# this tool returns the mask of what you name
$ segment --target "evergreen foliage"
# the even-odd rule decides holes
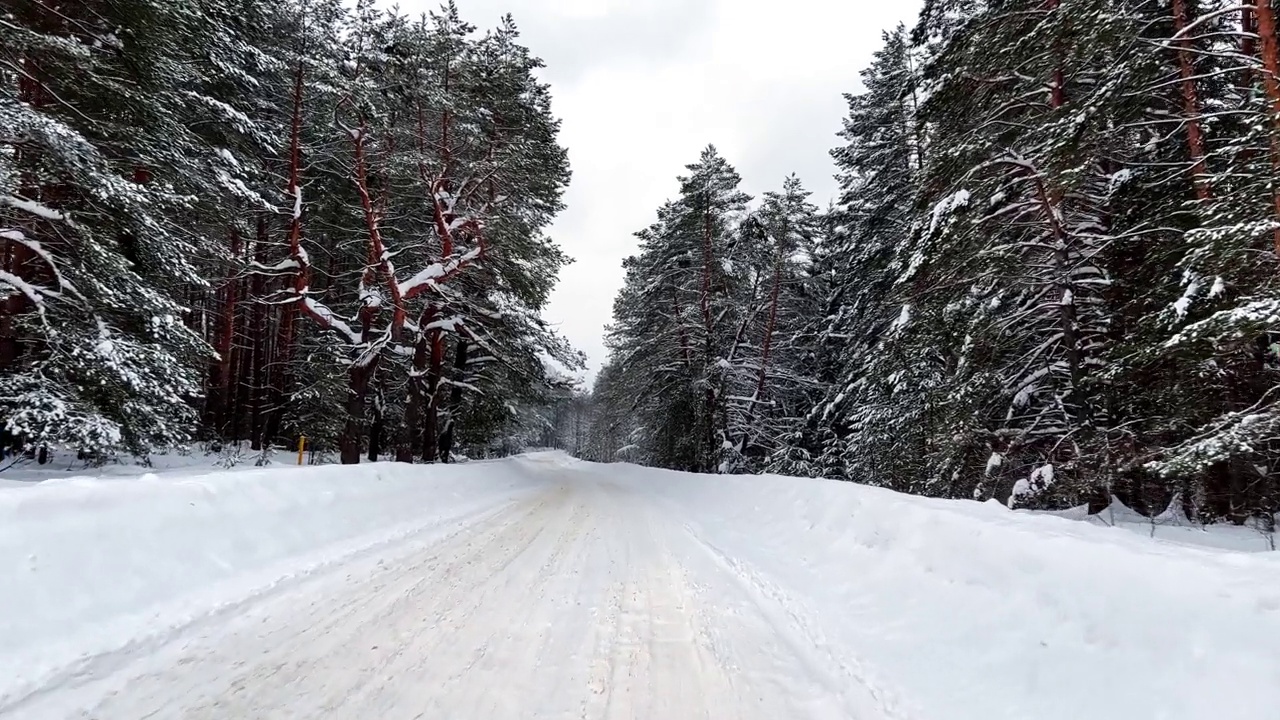
[[[522,44],[511,17],[485,34],[463,21],[452,2],[422,18],[336,0],[52,3],[27,0],[0,14],[0,233],[5,248],[0,279],[0,405],[4,451],[40,454],[64,446],[94,461],[201,440],[269,448],[308,435],[320,450],[341,449],[344,462],[392,454],[403,460],[485,452],[524,432],[534,408],[552,401],[582,359],[539,318],[559,271],[569,260],[545,234],[570,177],[547,87],[532,74],[541,65]]]
[[[1113,495],[1154,514],[1176,500],[1203,520],[1271,518],[1280,507],[1280,368],[1276,258],[1279,251],[1280,43],[1270,2],[1241,6],[1220,0],[926,0],[916,28],[889,31],[850,104],[835,157],[841,194],[820,218],[792,182],[751,209],[719,204],[708,263],[701,260],[690,220],[700,213],[699,185],[684,182],[680,199],[663,207],[627,267],[611,337],[613,353],[591,400],[596,421],[588,454],[678,468],[729,471],[769,470],[845,479],[935,496],[989,499],[1027,507],[1105,506]],[[710,267],[709,322],[699,322],[698,271]],[[762,291],[773,257],[785,288],[771,305]],[[723,174],[722,188],[736,186],[736,175]]]

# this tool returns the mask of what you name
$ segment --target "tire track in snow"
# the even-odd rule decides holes
[[[908,711],[894,693],[879,685],[858,659],[845,656],[834,650],[800,604],[750,566],[738,561],[701,536],[693,525],[683,525],[684,534],[707,558],[722,570],[723,574],[732,578],[740,590],[773,630],[776,637],[785,641],[794,657],[806,667],[809,676],[819,681],[835,696],[839,697],[850,718],[874,717],[889,720],[911,720],[915,714]]]

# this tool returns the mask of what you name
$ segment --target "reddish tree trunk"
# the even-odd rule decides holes
[[[1270,0],[1256,0],[1256,16],[1262,49],[1263,71],[1263,84],[1269,103],[1271,114],[1271,128],[1270,137],[1273,177],[1280,176],[1280,78],[1280,48],[1277,43],[1275,14]],[[1276,221],[1280,224],[1280,192],[1273,192],[1273,207]],[[1273,242],[1275,253],[1280,257],[1280,226],[1273,233]]]
[[[709,365],[713,360],[714,348],[713,344],[714,324],[711,305],[712,265],[714,258],[712,243],[713,237],[710,198],[709,188],[706,200],[707,206],[704,210],[702,253],[703,266],[699,301],[704,323],[704,355],[703,362]],[[706,470],[711,470],[718,452],[715,441],[715,431],[718,403],[718,398],[709,381],[704,392],[706,418],[704,440],[707,449],[705,457],[708,463]]]
[[[23,344],[17,333],[16,318],[25,311],[29,303],[23,293],[13,293],[0,304],[0,368],[7,368],[16,363],[22,352]],[[23,244],[4,240],[4,270],[17,277],[25,279],[29,276],[28,263],[34,258],[34,254]]]
[[[677,289],[673,285],[672,290],[672,299],[673,303],[674,319],[677,324],[682,356],[687,368],[691,360],[691,353],[687,331],[683,323],[682,312],[679,302]]]
[[[1186,123],[1188,149],[1192,163],[1191,172],[1197,200],[1204,201],[1211,199],[1212,193],[1206,179],[1207,170],[1205,144],[1201,123],[1200,103],[1196,83],[1191,40],[1180,35],[1189,23],[1186,0],[1173,0],[1173,9],[1175,29],[1179,36],[1177,43],[1177,51],[1181,84],[1181,92]]]
[[[458,338],[456,347],[453,371],[455,383],[450,390],[449,402],[444,414],[444,420],[438,445],[440,458],[444,463],[449,463],[452,448],[454,443],[456,423],[456,413],[461,405],[462,397],[462,388],[461,381],[465,380],[469,356],[470,342],[464,338]]]
[[[30,310],[30,303],[23,293],[13,293],[0,303],[0,368],[6,368],[16,363],[24,350],[24,342],[17,334],[16,317]],[[18,100],[38,110],[46,104],[46,91],[38,80],[39,72],[31,56],[23,58],[24,73],[18,77]],[[19,146],[16,157],[18,166],[23,168],[21,176],[22,193],[27,200],[42,201],[40,180],[33,174],[40,158],[33,146]],[[23,280],[32,280],[30,265],[37,257],[26,245],[5,239],[3,243],[4,251],[4,270]],[[25,228],[19,228],[28,235],[36,223],[31,223]]]
[[[239,281],[234,263],[229,270],[219,294],[219,312],[215,338],[213,345],[218,356],[210,366],[206,406],[206,423],[217,428],[220,434],[224,429],[232,385],[233,349],[236,332],[235,322]],[[232,258],[238,258],[242,251],[240,234],[232,228],[229,241]]]
[[[252,305],[249,342],[252,343],[251,360],[250,441],[252,450],[262,450],[264,412],[267,394],[267,339],[265,289],[265,276],[261,273],[254,273],[250,285],[250,301]],[[254,253],[254,263],[263,264],[267,260],[268,229],[266,215],[259,215]]]
[[[443,375],[443,366],[445,345],[442,330],[434,329],[427,333],[430,353],[427,374],[427,402],[423,436],[423,448],[424,462],[435,462],[439,457],[439,418],[441,402],[440,386]],[[431,316],[437,315],[434,308]]]
[[[425,377],[429,362],[429,354],[428,341],[425,334],[420,333],[415,343],[411,374],[409,380],[409,394],[395,458],[398,462],[413,463],[414,448],[422,434],[422,425],[426,398]],[[428,323],[428,311],[424,311],[419,321],[420,327]]]
[[[1062,67],[1059,63],[1053,70],[1051,84],[1051,107],[1056,110],[1065,104],[1065,75]],[[1044,5],[1045,9],[1052,12],[1059,8],[1059,0],[1045,0]],[[1060,40],[1055,39],[1054,46],[1054,54],[1056,58],[1062,58],[1062,49]]]
[[[368,363],[353,365],[348,372],[349,390],[345,406],[346,414],[346,422],[340,438],[340,459],[342,464],[359,464],[362,455],[361,451],[364,434],[366,401],[370,384],[377,367],[377,358]]]
[[[299,61],[295,74],[290,141],[288,195],[293,210],[290,219],[288,235],[290,247],[290,256],[297,265],[293,273],[290,289],[299,294],[305,291],[307,282],[307,266],[301,261],[302,202],[300,180],[300,141],[302,122],[304,75],[304,65]],[[292,368],[297,310],[297,303],[287,303],[281,309],[273,368],[271,408],[266,431],[267,439],[274,441],[280,434],[285,402],[292,389]]]

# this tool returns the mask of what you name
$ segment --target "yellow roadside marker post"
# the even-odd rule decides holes
[[[306,442],[306,437],[300,435],[298,445],[298,458],[297,463],[299,466],[303,465],[304,459],[304,453]]]

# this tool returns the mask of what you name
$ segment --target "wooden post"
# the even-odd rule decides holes
[[[300,435],[298,445],[298,459],[297,464],[300,466],[304,464],[304,455],[306,444],[306,437]]]

